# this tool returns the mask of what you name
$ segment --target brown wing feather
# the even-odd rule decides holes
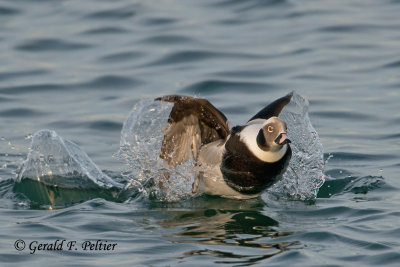
[[[164,136],[161,150],[160,157],[167,161],[171,166],[176,166],[192,157],[196,160],[200,147],[205,144],[221,139],[225,140],[229,133],[229,128],[227,124],[227,119],[224,114],[217,109],[207,100],[185,96],[172,95],[156,98],[155,100],[175,103],[173,107],[164,130]]]

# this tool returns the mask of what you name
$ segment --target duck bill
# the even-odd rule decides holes
[[[275,139],[275,143],[279,145],[283,145],[286,144],[291,143],[291,142],[286,133],[282,133]]]

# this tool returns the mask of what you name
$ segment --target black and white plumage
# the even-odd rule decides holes
[[[164,128],[164,136],[161,149],[160,157],[166,161],[170,166],[174,167],[192,158],[196,161],[196,165],[200,167],[193,185],[193,192],[201,191],[210,194],[231,198],[243,199],[256,197],[265,189],[277,182],[282,176],[286,169],[291,157],[290,141],[286,133],[287,129],[286,123],[277,118],[284,106],[290,102],[293,92],[276,100],[264,108],[255,115],[244,125],[231,127],[223,113],[217,109],[208,100],[184,96],[173,95],[156,98],[156,100],[175,103]]]

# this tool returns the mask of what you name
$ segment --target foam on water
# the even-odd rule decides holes
[[[193,161],[186,162],[174,169],[170,169],[159,157],[163,136],[162,129],[167,121],[172,105],[170,104],[147,99],[139,102],[135,105],[124,123],[121,136],[119,156],[125,161],[127,168],[125,177],[129,182],[126,188],[138,188],[145,196],[154,197],[159,200],[176,201],[193,196],[191,192],[191,188],[194,177],[195,165]],[[323,148],[317,133],[313,127],[308,116],[308,101],[294,92],[292,100],[284,109],[280,117],[288,123],[288,134],[292,142],[293,155],[287,171],[284,175],[283,179],[267,191],[267,195],[279,198],[310,200],[315,199],[319,188],[324,183],[324,173]],[[167,171],[169,178],[165,179]]]
[[[32,138],[31,147],[26,159],[22,164],[19,169],[17,178],[17,182],[27,179],[38,181],[45,185],[71,189],[82,188],[86,189],[100,187],[110,188],[113,187],[121,188],[122,185],[114,181],[97,167],[84,151],[83,151],[75,144],[59,136],[56,132],[48,130],[39,130]]]

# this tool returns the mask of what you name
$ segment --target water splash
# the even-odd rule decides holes
[[[135,188],[148,197],[168,201],[178,201],[192,196],[191,189],[195,170],[193,161],[188,161],[174,169],[170,169],[159,157],[163,134],[162,129],[166,122],[172,106],[171,104],[146,99],[136,103],[123,125],[121,136],[119,156],[126,162],[127,170],[124,177],[130,182],[125,189]],[[307,200],[315,199],[319,188],[324,182],[323,168],[324,170],[323,149],[317,133],[313,127],[308,116],[308,101],[294,92],[292,100],[284,109],[280,117],[288,123],[288,133],[292,141],[293,156],[287,171],[284,175],[283,179],[267,191],[266,194],[275,198],[281,198]]]
[[[162,160],[159,157],[163,136],[162,128],[164,127],[173,104],[156,101],[152,99],[146,99],[139,102],[134,106],[123,125],[121,133],[120,149],[117,155],[125,161],[127,169],[124,173],[124,178],[130,182],[124,187],[128,190],[132,189],[139,190],[144,196],[158,200],[173,201],[177,201],[192,196],[191,190],[191,186],[194,176],[193,169],[194,163],[189,161],[174,169],[170,169],[168,165]]]
[[[292,141],[291,145],[292,151],[292,157],[286,172],[283,176],[283,179],[267,190],[267,192],[279,197],[285,197],[291,199],[308,200],[312,200],[316,198],[319,189],[324,182],[325,178],[323,171],[325,164],[323,157],[323,147],[320,141],[318,134],[312,125],[308,115],[308,110],[309,104],[307,100],[295,92],[294,93],[291,101],[283,110],[279,117],[287,123],[288,127],[288,135]]]
[[[82,189],[86,189],[102,187],[109,188],[114,187],[121,188],[122,185],[114,181],[100,170],[87,155],[84,151],[83,151],[75,144],[59,136],[56,132],[48,130],[41,130],[33,135],[30,150],[28,154],[27,159],[23,162],[18,171],[17,182],[27,179],[37,181],[45,185],[61,188],[72,189],[78,188]]]

